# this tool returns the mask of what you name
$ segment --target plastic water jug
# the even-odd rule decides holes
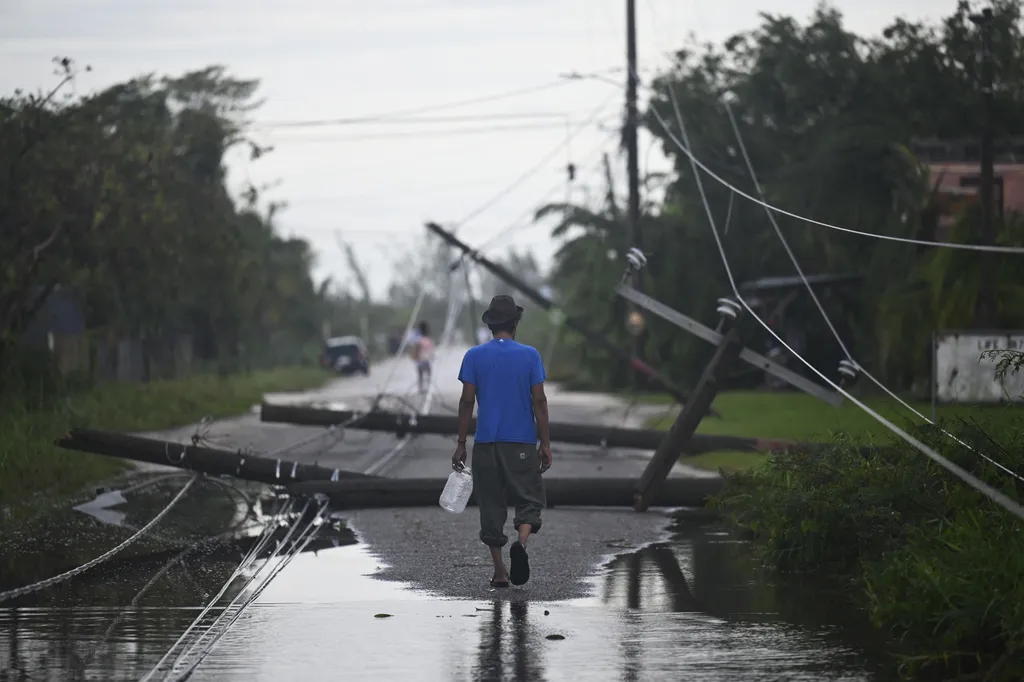
[[[472,493],[473,484],[471,473],[468,467],[452,472],[448,479],[445,487],[441,494],[439,501],[440,506],[447,511],[457,514],[463,512]]]

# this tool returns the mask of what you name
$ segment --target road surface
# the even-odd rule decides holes
[[[476,509],[455,516],[434,507],[422,509],[375,509],[343,514],[360,543],[298,555],[235,624],[192,675],[193,681],[400,680],[881,680],[863,647],[850,645],[831,625],[830,596],[808,599],[809,608],[778,600],[775,588],[760,580],[733,541],[714,527],[691,522],[671,530],[665,510],[640,514],[624,509],[547,509],[543,529],[530,544],[533,577],[525,587],[491,590],[488,551],[477,539]],[[195,615],[168,597],[163,604],[122,611],[123,625],[108,637],[111,613],[83,608],[0,609],[0,630],[8,629],[11,644],[5,660],[1,643],[0,680],[68,679],[139,680],[174,642]],[[287,453],[288,458],[397,477],[447,476],[455,439],[421,435],[394,457],[395,436],[348,430],[341,442],[312,444]],[[412,363],[404,359],[375,365],[371,376],[340,379],[309,393],[266,396],[269,401],[326,402],[357,409],[383,393],[409,398],[415,381]],[[216,445],[271,451],[311,438],[320,429],[261,423],[255,412],[204,427],[203,437]],[[556,445],[554,466],[545,476],[637,476],[651,454]],[[643,415],[612,396],[575,394],[548,389],[552,419],[637,426]],[[434,412],[454,408],[460,388],[456,378],[463,349],[441,349],[436,363]],[[204,577],[195,570],[189,577],[199,590],[188,602],[198,607],[225,577],[222,569]],[[196,432],[194,425],[158,435],[185,440]],[[102,652],[83,667],[78,652],[94,649]],[[679,465],[671,475],[714,475]],[[175,576],[167,586],[171,593],[186,587]]]

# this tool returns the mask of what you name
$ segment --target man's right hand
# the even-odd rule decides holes
[[[454,470],[461,470],[465,468],[465,462],[467,458],[467,451],[464,443],[459,443],[456,448],[452,458],[452,466]]]
[[[543,473],[547,471],[551,466],[553,461],[553,457],[550,444],[540,444],[539,450],[541,465],[540,471]]]

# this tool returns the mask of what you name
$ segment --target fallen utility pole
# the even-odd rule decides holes
[[[630,352],[617,346],[602,335],[590,328],[578,319],[568,314],[531,286],[500,265],[491,261],[436,223],[430,222],[425,226],[452,246],[459,249],[468,257],[520,291],[546,311],[559,310],[564,314],[565,324],[589,340],[630,365],[634,371],[656,381],[680,402],[685,403],[689,397],[689,393],[661,374]]]
[[[317,426],[326,427],[353,421],[352,429],[395,433],[399,438],[409,434],[450,436],[458,434],[458,416],[424,414],[418,415],[378,411],[365,413],[343,410],[334,410],[310,406],[278,404],[264,402],[261,406],[261,421],[269,423],[285,423],[303,426]],[[637,429],[551,422],[549,428],[552,441],[612,448],[656,450],[667,435],[665,431],[651,429]],[[684,453],[693,455],[718,451],[777,452],[788,451],[814,451],[826,446],[819,444],[769,439],[694,433],[682,446]],[[475,418],[470,421],[470,431],[475,432]]]
[[[294,495],[326,494],[334,509],[355,508],[436,506],[447,479],[443,478],[423,479],[375,479],[369,480],[351,479],[342,481],[297,483],[287,487],[287,493]],[[544,484],[548,508],[563,506],[632,506],[637,479],[610,478],[553,478],[545,478]],[[718,493],[723,483],[720,477],[694,478],[673,477],[666,482],[652,501],[653,505],[670,507],[703,506],[707,498]],[[470,504],[476,504],[475,495],[470,498]]]
[[[615,289],[617,294],[680,328],[712,344],[719,345],[722,341],[722,334],[681,313],[659,301],[625,284],[618,284]],[[843,396],[818,384],[746,347],[740,349],[738,358],[751,365],[769,373],[812,396],[835,407],[842,404]]]
[[[705,368],[690,401],[684,406],[642,474],[635,492],[635,511],[646,511],[656,498],[673,466],[678,462],[686,444],[691,440],[705,413],[717,395],[722,371],[728,368],[738,356],[742,347],[735,321],[741,307],[723,299],[719,305],[720,321],[716,332],[721,336],[715,353]]]
[[[169,466],[215,476],[232,476],[240,479],[274,485],[300,481],[328,481],[346,478],[375,478],[364,474],[249,454],[115,433],[103,432],[90,429],[73,429],[70,433],[58,439],[55,444],[61,448]]]

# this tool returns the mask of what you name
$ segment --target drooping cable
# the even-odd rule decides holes
[[[609,108],[611,102],[618,97],[618,92],[613,94],[604,100],[594,109],[589,117],[568,133],[565,139],[549,152],[542,156],[540,160],[487,200],[469,212],[460,220],[456,223],[456,227],[461,227],[471,220],[477,217],[492,207],[542,169],[564,149],[567,144],[596,121],[601,114]]]
[[[531,219],[536,213],[539,206],[542,206],[565,188],[565,181],[559,181],[505,227],[495,233],[474,250],[483,254],[527,226],[535,222]],[[618,130],[607,136],[577,165],[576,177],[579,178],[579,169],[589,167],[593,164],[595,160],[599,161],[609,142],[617,140],[619,136]]]
[[[404,118],[421,114],[460,108],[467,106],[497,101],[563,87],[571,83],[570,79],[561,78],[557,80],[534,86],[444,103],[366,115],[312,120],[255,122],[254,125],[261,127],[289,127],[319,125],[344,125],[358,123],[369,123]]]
[[[835,225],[791,212],[773,205],[736,187],[712,170],[697,157],[689,146],[676,138],[672,141],[689,160],[696,174],[698,168],[718,183],[735,194],[770,211],[814,225],[842,232],[876,239],[923,246],[1009,254],[1024,254],[1024,247],[1019,247],[973,244],[949,242],[934,240],[923,240],[876,233],[871,233]],[[659,121],[664,119],[653,105],[650,109]],[[674,91],[669,87],[670,99],[675,102]],[[679,108],[674,103],[673,108]]]
[[[273,553],[246,583],[200,638],[196,640],[190,648],[180,654],[171,668],[172,682],[182,682],[188,679],[195,670],[209,654],[220,640],[248,608],[262,593],[277,576],[316,536],[323,524],[323,514],[328,510],[328,502],[322,502],[320,507],[293,541],[291,535],[301,522],[303,517],[299,517]],[[272,567],[258,585],[240,605],[234,604],[267,565]],[[190,665],[182,662],[198,647],[199,651]],[[285,546],[288,550],[277,563],[272,563]],[[220,629],[213,634],[215,628],[229,613],[231,614]],[[209,639],[201,649],[199,647],[207,635]]]
[[[279,520],[285,517],[291,510],[294,500],[290,498],[265,527],[258,539],[253,545],[218,591],[192,622],[150,670],[147,674],[141,678],[140,682],[148,682],[158,673],[172,654],[182,646],[186,639],[227,591],[233,581],[252,564],[267,545],[277,529]],[[309,505],[308,499],[300,515],[304,514]]]
[[[1024,521],[1024,506],[1004,494],[949,460],[878,413],[855,397],[820,371],[787,344],[768,324],[761,319],[741,295],[733,274],[701,179],[696,158],[689,151],[690,145],[684,121],[673,91],[669,90],[682,140],[676,137],[670,126],[655,108],[651,110],[665,133],[689,158],[697,187],[708,219],[710,229],[735,298],[752,317],[788,351],[827,384],[910,445],[924,454],[966,484]]]
[[[866,377],[889,396],[929,425],[936,426],[934,422],[904,400],[860,364],[853,356],[832,321],[809,281],[789,243],[782,231],[773,213],[764,202],[763,206],[767,217],[772,227],[804,286],[836,341],[849,362],[858,373]],[[723,100],[724,107],[731,125],[737,143],[753,185],[759,197],[764,200],[764,192],[755,170],[739,127],[728,100]],[[971,446],[945,429],[939,427],[939,431],[962,446],[972,451],[993,465],[1019,480],[1024,482],[1024,477]]]
[[[103,554],[73,569],[47,579],[28,585],[0,593],[0,602],[30,594],[50,587],[75,577],[108,560],[126,548],[144,535],[164,518],[171,510],[184,496],[201,476],[196,472],[166,506],[144,526],[128,538]]]

